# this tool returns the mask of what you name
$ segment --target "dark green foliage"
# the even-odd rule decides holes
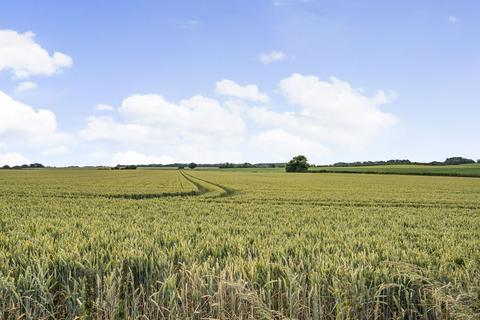
[[[246,162],[244,163],[233,163],[225,162],[227,163],[222,163],[218,165],[218,168],[222,169],[241,168],[268,168],[285,167],[285,163],[258,163],[254,164]]]
[[[24,169],[41,168],[45,168],[45,166],[39,163],[33,163],[29,165],[25,164],[21,165],[17,165],[10,167],[9,165],[5,165],[2,167],[0,168],[5,169]]]
[[[197,164],[193,162],[191,163],[189,163],[188,166],[190,169],[195,169],[197,166]]]
[[[293,159],[288,162],[285,168],[287,173],[288,172],[304,172],[308,171],[308,167],[309,167],[308,161],[306,157],[302,155],[298,155],[298,156],[293,157]]]
[[[465,164],[461,165],[391,165],[369,166],[353,166],[349,167],[327,166],[321,166],[309,170],[309,172],[316,173],[326,173],[330,172],[335,173],[354,173],[377,174],[417,175],[434,176],[447,176],[470,177],[480,177],[480,166],[477,164]]]
[[[403,160],[393,159],[395,160],[381,161],[360,161],[348,163],[346,162],[338,162],[333,164],[333,166],[338,167],[343,167],[364,166],[375,166],[380,165],[401,164],[411,164],[413,163],[409,160]]]
[[[136,170],[137,168],[137,166],[135,165],[125,165],[127,166],[122,165],[118,165],[110,169],[115,170]]]
[[[258,166],[247,162],[238,164],[226,162],[226,163],[219,165],[219,168],[223,169],[224,168],[255,168]]]
[[[29,165],[29,168],[44,168],[44,165],[43,165],[39,163],[33,163]]]
[[[452,158],[447,158],[444,162],[444,164],[449,165],[457,165],[462,164],[475,163],[475,161],[471,159],[460,157],[450,157]]]
[[[422,165],[430,165],[434,166],[439,165],[454,165],[475,163],[475,161],[471,159],[460,157],[451,157],[442,162],[440,161],[434,161],[426,163],[422,162],[413,162],[407,159],[403,160],[396,159],[384,161],[369,161],[345,162],[338,162],[333,164],[332,166],[337,167],[348,167],[369,166],[392,165],[403,165],[410,164],[415,165],[413,164]],[[480,159],[476,161],[480,163]]]

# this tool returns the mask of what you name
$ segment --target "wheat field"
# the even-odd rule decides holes
[[[333,319],[479,319],[480,312],[480,180],[474,178],[344,174],[287,174],[276,171],[160,170],[127,170],[49,169],[49,170],[0,171],[0,313],[3,319]]]

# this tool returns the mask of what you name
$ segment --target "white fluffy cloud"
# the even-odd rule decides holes
[[[35,110],[29,106],[13,99],[0,90],[0,139],[12,139],[19,140],[31,137],[36,138],[40,138],[52,135],[56,129],[56,117],[51,111],[44,109]]]
[[[293,155],[300,154],[305,154],[315,159],[319,159],[329,154],[329,150],[316,140],[309,137],[304,137],[288,131],[282,128],[277,128],[270,130],[261,132],[255,135],[251,139],[251,146],[265,159],[276,159],[279,161],[285,161]]]
[[[284,52],[275,50],[269,53],[261,53],[259,56],[259,60],[264,64],[270,64],[277,61],[285,60],[287,57],[287,56]]]
[[[355,89],[348,83],[332,77],[329,81],[321,81],[318,77],[294,74],[280,82],[279,87],[282,94],[286,97],[289,104],[295,106],[297,110],[281,113],[264,109],[254,109],[252,114],[257,123],[271,127],[281,127],[302,137],[313,137],[317,141],[321,141],[327,145],[339,145],[353,149],[364,147],[376,134],[397,122],[397,118],[393,115],[380,110],[381,105],[388,103],[395,98],[396,94],[379,91],[372,97],[367,96]]]
[[[56,156],[64,155],[69,152],[67,146],[75,144],[77,140],[75,135],[63,133],[57,131],[57,123],[55,115],[52,111],[45,109],[36,109],[30,106],[15,100],[6,94],[0,91],[0,147],[4,155],[4,159],[9,159],[10,162],[28,163],[30,161],[18,155],[26,154],[35,162],[42,161],[43,156],[48,156],[50,161]]]
[[[148,156],[138,152],[132,151],[128,151],[124,152],[119,152],[114,154],[111,161],[110,165],[114,166],[118,164],[126,165],[137,164],[157,164],[161,163],[164,164],[175,163],[174,159],[167,156]]]
[[[48,156],[59,156],[66,155],[70,153],[70,151],[66,146],[60,145],[58,146],[53,146],[42,150],[42,154]]]
[[[122,142],[122,141],[131,142],[139,142],[145,140],[147,137],[147,128],[134,124],[116,122],[112,117],[90,117],[88,120],[87,127],[80,131],[80,136],[86,140],[90,141],[97,140],[110,140]]]
[[[216,85],[216,89],[215,89],[218,94],[240,98],[250,100],[256,102],[261,102],[265,103],[269,101],[269,97],[264,93],[260,92],[256,85],[250,84],[244,86],[240,85],[233,81],[225,79],[217,82]]]
[[[105,104],[97,104],[95,108],[96,111],[113,111],[116,109],[113,106]]]
[[[234,137],[238,135],[242,135],[244,131],[244,122],[227,109],[221,106],[218,101],[198,95],[182,101],[178,104],[173,103],[166,101],[161,95],[133,95],[123,100],[119,112],[123,119],[127,123],[148,127],[150,132],[160,133],[164,136],[178,137],[182,136],[186,138],[191,136],[220,135],[224,137]]]
[[[37,85],[35,82],[28,81],[26,81],[18,84],[15,90],[17,93],[22,92],[23,92],[34,89],[38,86]]]
[[[8,165],[10,166],[17,165],[28,164],[31,162],[25,157],[17,152],[11,152],[13,153],[0,154],[0,166]]]
[[[228,161],[285,161],[294,154],[305,154],[316,162],[337,150],[357,150],[364,147],[379,134],[397,121],[395,116],[381,110],[381,106],[395,98],[395,94],[379,91],[370,97],[355,89],[348,83],[335,78],[323,81],[316,77],[296,74],[279,81],[279,91],[286,99],[286,104],[281,108],[272,106],[252,107],[244,100],[228,100],[224,102],[198,95],[177,103],[171,102],[156,94],[130,96],[124,99],[117,111],[112,117],[92,117],[88,119],[86,127],[80,132],[80,136],[88,141],[103,140],[110,141],[120,148],[111,160],[112,163],[162,163],[180,161],[215,162]],[[222,80],[217,85],[217,91],[226,92],[225,87],[237,87],[238,85],[228,80]]]
[[[0,90],[0,145],[5,153],[1,155],[0,160],[9,163],[25,163],[30,161],[20,154],[25,152],[29,155],[46,155],[51,156],[69,153],[68,148],[64,145],[72,142],[76,137],[66,134],[57,132],[57,123],[55,115],[52,111],[45,109],[37,109],[16,100]],[[60,52],[50,53],[33,40],[35,36],[32,32],[21,33],[11,30],[0,30],[0,71],[12,71],[14,79],[24,79],[38,75],[44,75],[49,76],[61,72],[63,68],[70,67],[73,60],[68,56]],[[38,86],[33,81],[22,81],[17,86],[14,91],[19,93],[34,89]]]
[[[21,79],[36,75],[52,75],[59,72],[64,68],[70,67],[72,64],[72,58],[62,52],[55,52],[51,55],[47,50],[43,48],[34,40],[35,34],[31,32],[19,33],[12,30],[0,30],[0,71],[7,70],[13,71],[15,77]]]
[[[375,96],[371,97],[366,96],[359,91],[351,87],[349,83],[332,77],[329,81],[322,81],[314,76],[306,76],[299,74],[294,74],[280,82],[279,88],[290,104],[301,108],[295,114],[296,118],[301,118],[307,125],[313,122],[316,127],[326,129],[330,132],[344,135],[365,138],[375,134],[381,129],[389,127],[397,121],[396,117],[391,114],[383,112],[379,107],[384,104],[388,103],[396,97],[394,93],[387,94],[383,91],[378,91]]]
[[[228,155],[234,155],[237,147],[245,133],[245,124],[243,119],[230,109],[223,106],[216,100],[197,95],[176,103],[169,102],[159,95],[152,94],[150,95],[135,95],[125,98],[118,109],[119,120],[109,117],[90,117],[87,121],[87,126],[79,133],[81,138],[90,141],[101,140],[114,142],[130,151],[126,155],[139,154],[160,154],[156,158],[184,160],[195,158],[201,160],[215,161],[219,154]],[[117,157],[111,161],[125,164]],[[130,149],[135,146],[135,150]]]

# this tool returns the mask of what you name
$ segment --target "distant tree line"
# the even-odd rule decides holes
[[[135,165],[117,165],[117,166],[110,168],[113,170],[136,170],[137,168],[137,166]]]
[[[227,163],[229,162],[222,164],[219,165],[219,168],[268,168],[285,167],[285,163],[262,163],[254,164],[246,162],[244,163]]]
[[[194,169],[195,167],[218,168],[290,168],[287,170],[296,171],[296,170],[301,171],[305,170],[303,164],[300,164],[297,168],[298,162],[303,162],[303,160],[299,158],[296,160],[292,159],[289,163],[257,163],[253,164],[248,162],[242,163],[231,163],[227,162],[223,163],[209,163],[197,164],[192,162],[190,163],[153,164],[139,165],[119,165],[109,168],[113,170],[134,170],[140,167],[176,167],[180,169],[187,167]],[[426,162],[413,162],[407,159],[396,159],[384,161],[368,161],[346,162],[339,162],[326,166],[343,167],[370,166],[404,164],[421,165],[456,165],[465,164],[480,163],[480,159],[476,160],[462,157],[451,157],[442,162],[438,161]],[[0,169],[31,169],[46,168],[42,163],[33,163],[32,164],[14,165],[16,166],[3,165]],[[89,166],[85,167],[77,166],[69,166],[65,168],[88,168],[107,169],[110,167],[98,166]],[[316,165],[307,163],[307,167],[312,167]]]
[[[213,168],[284,168],[286,164],[284,163],[254,163],[256,164],[248,163],[232,163],[226,162],[224,163],[202,163],[198,164],[194,163],[196,167]],[[183,168],[190,167],[191,163],[173,163],[169,164],[146,164],[138,165],[138,167],[170,167]]]
[[[190,163],[182,163],[160,164],[147,164],[129,165],[125,165],[119,164],[113,167],[103,166],[66,166],[63,168],[89,168],[100,169],[123,170],[134,170],[138,168],[143,167],[152,168],[157,167],[161,168],[166,167],[188,168],[193,169],[197,167],[216,168],[284,168],[286,164],[284,163],[255,163],[255,164],[244,162],[246,163],[231,163],[227,162],[223,163],[207,163],[199,164],[192,162]],[[44,164],[36,163],[27,164],[11,166],[7,165],[1,166],[0,169],[18,169],[45,168]]]
[[[437,161],[427,162],[413,162],[407,159],[401,160],[397,159],[385,161],[375,161],[339,162],[335,163],[330,166],[339,167],[344,167],[367,166],[389,165],[402,164],[427,165],[457,165],[464,164],[475,163],[475,161],[471,159],[460,157],[451,157],[442,162]],[[476,161],[480,164],[480,159]]]
[[[415,164],[409,160],[402,160],[394,159],[396,160],[380,161],[366,161],[346,162],[338,162],[333,164],[333,166],[337,167],[341,167],[364,166],[373,166],[382,165],[403,164]]]
[[[34,163],[30,164],[27,164],[11,166],[7,165],[2,166],[1,169],[25,169],[40,168],[44,168],[46,167],[42,164],[38,163]]]
[[[452,158],[447,158],[444,162],[444,164],[450,165],[467,164],[471,163],[475,163],[475,161],[471,159],[460,157],[450,157]]]

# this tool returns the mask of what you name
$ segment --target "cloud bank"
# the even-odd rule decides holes
[[[42,109],[35,110],[31,107],[15,100],[0,90],[0,139],[4,140],[13,139],[19,139],[45,137],[51,135],[55,132],[57,125],[55,115],[50,110]]]
[[[23,79],[38,75],[44,75],[49,76],[62,71],[62,69],[70,67],[72,63],[71,57],[61,52],[55,52],[51,54],[34,41],[35,35],[33,32],[18,33],[12,30],[0,30],[0,71],[8,70],[12,71],[15,78]]]
[[[1,154],[0,152],[0,166],[2,166],[6,165],[11,166],[31,163],[30,160],[25,157],[19,153],[17,152],[12,152],[14,153],[9,153]]]
[[[395,116],[382,110],[382,106],[394,99],[396,95],[380,90],[370,97],[351,86],[348,82],[335,78],[322,80],[315,76],[296,73],[279,81],[273,99],[255,84],[243,85],[227,78],[215,83],[216,99],[197,94],[177,102],[168,100],[158,93],[129,95],[125,97],[117,108],[111,105],[99,104],[95,107],[95,114],[87,118],[84,127],[76,132],[64,133],[57,132],[57,118],[51,110],[33,107],[18,101],[0,90],[0,164],[20,164],[29,160],[19,152],[23,150],[49,159],[81,151],[98,160],[97,155],[103,155],[103,164],[186,162],[240,162],[285,161],[295,154],[306,154],[315,162],[337,150],[358,150],[364,148],[383,131],[393,125],[398,120]],[[34,34],[30,32],[20,33],[10,30],[0,30],[0,71],[10,70],[17,79],[24,79],[36,75],[53,75],[72,65],[72,58],[60,52],[51,54],[34,41]],[[260,60],[266,64],[285,59],[286,55],[278,50],[260,56]],[[16,87],[16,93],[34,89],[36,84],[30,81],[23,81]]]
[[[221,80],[216,83],[216,89],[215,89],[218,94],[250,100],[256,102],[260,102],[265,103],[269,101],[269,98],[267,94],[260,92],[257,86],[252,84],[242,86],[231,80]]]
[[[115,143],[117,150],[109,163],[144,163],[176,161],[218,162],[229,161],[285,161],[294,154],[301,153],[308,155],[315,161],[337,150],[360,150],[365,147],[382,132],[397,122],[397,117],[380,109],[395,98],[395,93],[380,91],[368,97],[345,81],[334,78],[322,80],[314,76],[293,74],[279,81],[278,88],[282,102],[273,102],[253,84],[242,86],[231,80],[223,80],[216,83],[216,92],[228,98],[223,101],[198,95],[176,102],[169,101],[159,94],[139,94],[126,97],[115,113],[108,117],[91,117],[87,120],[86,127],[79,132],[79,136],[86,141],[107,141]],[[261,106],[249,105],[261,102]],[[228,97],[236,98],[230,101]]]
[[[68,153],[68,148],[62,144],[72,142],[72,135],[57,132],[57,122],[55,114],[47,109],[37,109],[14,99],[4,92],[0,90],[0,150],[5,153],[0,153],[0,165],[24,164],[30,161],[21,154],[20,149],[32,154],[43,155],[56,155]],[[31,32],[19,33],[12,30],[0,30],[0,72],[11,72],[13,80],[26,79],[37,75],[50,76],[61,72],[72,65],[72,59],[66,54],[59,52],[50,53],[35,42],[35,34]],[[37,88],[37,83],[30,81],[22,81],[14,88],[17,94]]]

